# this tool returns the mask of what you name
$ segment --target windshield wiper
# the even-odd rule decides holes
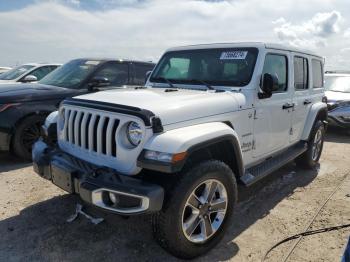
[[[151,79],[154,80],[162,80],[168,84],[171,88],[176,88],[172,82],[168,79],[163,77],[159,77]]]
[[[206,86],[208,90],[216,90],[215,88],[208,83],[202,80],[198,79],[191,79],[188,81],[192,82],[196,82],[202,84]]]

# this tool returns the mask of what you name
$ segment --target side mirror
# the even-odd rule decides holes
[[[145,81],[146,83],[148,79],[152,73],[152,71],[147,71],[145,77]]]
[[[272,96],[273,91],[278,90],[278,78],[268,73],[265,73],[262,77],[261,85],[261,89],[263,92],[258,94],[260,99],[267,98],[268,98]]]
[[[27,83],[30,82],[34,82],[38,81],[37,77],[33,75],[28,75],[23,78],[21,82]]]
[[[110,82],[108,78],[102,77],[100,77],[96,76],[98,77],[94,77],[89,81],[88,86],[88,88],[91,92],[94,88],[99,87],[105,87],[110,85]]]

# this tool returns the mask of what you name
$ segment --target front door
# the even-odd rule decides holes
[[[275,90],[270,98],[258,99],[256,105],[256,109],[254,123],[254,144],[253,157],[258,158],[269,155],[288,146],[291,126],[291,120],[293,108],[292,99],[292,93],[289,87],[289,75],[290,75],[288,63],[289,53],[280,52],[276,53],[275,52],[266,54],[262,75],[268,73],[277,77],[278,81],[278,88]]]

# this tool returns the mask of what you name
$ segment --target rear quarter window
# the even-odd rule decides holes
[[[312,59],[312,78],[313,88],[323,88],[324,84],[323,73],[323,66],[321,61],[316,59]]]

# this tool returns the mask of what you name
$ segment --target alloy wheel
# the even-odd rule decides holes
[[[315,161],[316,161],[319,156],[320,153],[322,148],[323,137],[323,133],[321,128],[319,128],[316,133],[314,137],[314,139],[312,147],[312,160]]]
[[[223,184],[217,180],[211,179],[203,182],[194,189],[187,200],[183,211],[182,220],[182,228],[184,234],[188,240],[194,243],[203,243],[213,236],[217,230],[221,227],[225,218],[228,204],[227,191]]]

